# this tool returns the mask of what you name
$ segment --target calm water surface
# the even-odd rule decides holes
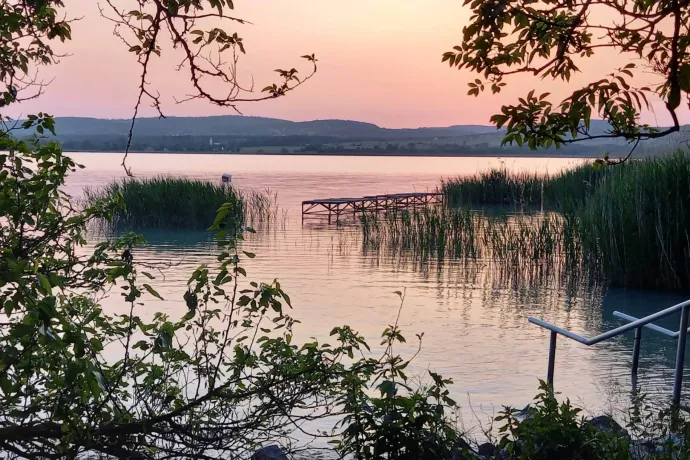
[[[351,157],[232,155],[132,154],[128,162],[137,176],[167,174],[218,180],[223,172],[231,173],[236,187],[275,190],[285,217],[268,231],[260,232],[245,244],[258,256],[244,264],[250,280],[269,281],[277,277],[294,303],[293,315],[303,322],[296,328],[296,337],[327,339],[331,327],[347,323],[376,344],[382,330],[395,319],[401,301],[393,291],[407,290],[400,321],[409,340],[417,333],[425,332],[423,348],[414,365],[419,373],[429,368],[453,379],[456,399],[462,404],[466,423],[473,424],[474,416],[470,406],[484,418],[503,405],[524,406],[535,396],[539,379],[546,375],[549,333],[527,322],[528,316],[536,316],[589,337],[622,324],[611,315],[617,309],[639,317],[685,299],[678,295],[606,289],[584,283],[574,283],[563,276],[516,281],[514,277],[481,260],[472,263],[450,260],[422,263],[411,258],[393,258],[363,250],[359,230],[301,221],[300,201],[308,199],[434,190],[444,178],[470,174],[498,165],[511,169],[554,173],[577,162],[568,159]],[[611,397],[630,389],[631,334],[589,348],[559,337],[556,367],[556,389],[592,412],[626,406],[625,396]],[[186,310],[182,297],[190,272],[201,263],[213,263],[216,250],[205,232],[169,231],[145,231],[149,244],[137,252],[138,260],[176,263],[156,285],[166,301],[148,301],[145,309],[182,315]],[[647,331],[643,340],[639,379],[644,391],[665,399],[671,393],[676,342]],[[77,153],[71,155],[87,167],[69,177],[68,192],[79,195],[84,186],[100,186],[122,175],[121,154]],[[106,300],[106,307],[114,311],[124,307],[117,298]],[[662,325],[677,329],[675,317]]]

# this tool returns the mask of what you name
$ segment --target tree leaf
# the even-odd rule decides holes
[[[161,300],[164,300],[157,291],[152,288],[149,284],[144,283],[143,286],[151,295]]]

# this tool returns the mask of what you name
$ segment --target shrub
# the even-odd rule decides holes
[[[507,406],[495,420],[503,423],[499,430],[503,435],[497,448],[504,449],[507,459],[524,460],[550,460],[554,459],[583,460],[597,459],[616,460],[630,459],[629,439],[614,433],[607,433],[599,430],[589,423],[580,415],[581,410],[572,406],[569,400],[559,403],[552,391],[545,382],[541,382],[540,392],[535,398],[536,404],[530,407],[524,419],[519,419],[517,410]]]
[[[456,408],[456,403],[449,396],[448,386],[452,381],[430,371],[431,384],[413,387],[405,371],[411,360],[405,360],[393,352],[394,344],[407,342],[399,329],[397,321],[383,332],[381,345],[386,346],[382,358],[373,362],[369,372],[363,375],[349,374],[344,376],[341,386],[343,395],[340,400],[346,415],[340,424],[343,429],[340,438],[333,443],[338,451],[345,456],[351,455],[358,460],[388,459],[393,460],[413,459],[418,460],[450,459],[457,450],[460,435],[448,416],[449,412]],[[337,327],[332,334],[340,333],[341,329]],[[423,335],[418,335],[420,347]],[[401,309],[404,297],[401,292]]]

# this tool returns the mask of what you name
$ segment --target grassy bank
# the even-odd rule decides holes
[[[86,189],[84,196],[86,203],[94,203],[99,200],[121,195],[125,206],[115,214],[114,223],[118,225],[146,228],[170,228],[203,229],[208,228],[214,221],[218,208],[225,203],[231,203],[230,217],[236,219],[237,223],[248,222],[264,222],[274,220],[277,214],[276,195],[270,192],[240,191],[228,184],[181,177],[158,176],[149,178],[127,178],[111,182],[106,187],[95,189]]]

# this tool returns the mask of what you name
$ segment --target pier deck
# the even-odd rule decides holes
[[[439,204],[443,204],[443,193],[437,192],[415,192],[409,193],[390,194],[367,196],[355,198],[331,198],[302,201],[302,217],[328,217],[329,224],[334,216],[337,222],[341,216],[359,213],[374,212],[407,209]]]

